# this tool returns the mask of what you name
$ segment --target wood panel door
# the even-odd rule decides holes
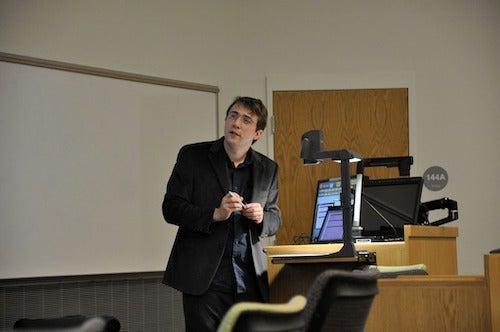
[[[317,180],[340,176],[340,164],[330,161],[326,161],[319,165],[305,166],[300,158],[300,146],[302,134],[313,129],[323,130],[325,151],[340,149],[347,149],[358,152],[365,158],[374,157],[405,156],[409,154],[408,97],[408,90],[404,88],[385,89],[339,90],[288,91],[273,91],[273,108],[275,125],[274,138],[274,159],[279,164],[280,205],[284,222],[276,237],[278,245],[301,243],[310,236]],[[365,169],[364,173],[372,178],[390,178],[399,176],[397,168],[387,168],[375,167]],[[351,164],[351,174],[355,174],[356,164]]]

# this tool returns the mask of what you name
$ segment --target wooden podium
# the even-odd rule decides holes
[[[404,229],[404,241],[368,243],[355,243],[356,250],[364,250],[376,253],[377,265],[398,266],[425,263],[429,275],[454,275],[458,274],[457,260],[456,239],[458,235],[458,227],[419,226],[406,225]],[[309,244],[307,245],[294,245],[272,246],[266,247],[268,254],[268,279],[272,289],[276,279],[280,273],[287,274],[288,267],[284,270],[285,266],[292,266],[292,264],[276,264],[272,262],[274,255],[335,253],[340,250],[343,244]],[[320,263],[321,268],[333,268],[347,265],[333,260],[329,262]],[[318,269],[311,265],[305,264],[304,270]],[[290,275],[291,279],[297,277],[300,275]],[[280,275],[280,279],[285,278]],[[294,266],[293,270],[298,269]]]
[[[459,276],[457,270],[456,238],[458,234],[457,227],[405,226],[404,241],[379,243],[355,243],[355,249],[376,252],[378,265],[409,265],[422,263],[427,266],[429,276],[401,276],[397,278],[379,279],[379,293],[375,299],[364,331],[399,331],[403,330],[434,331],[500,331],[500,302],[497,295],[500,289],[500,254],[484,255],[485,276]],[[285,302],[295,294],[306,294],[315,277],[325,269],[338,268],[350,268],[353,262],[335,258],[325,261],[311,260],[310,264],[303,260],[297,263],[292,259],[285,263],[273,263],[273,255],[306,254],[316,254],[337,252],[340,248],[341,244],[316,244],[314,245],[291,245],[267,247],[268,253],[268,265],[271,303]]]
[[[366,324],[365,331],[472,331],[487,331],[500,332],[500,301],[498,297],[500,290],[500,254],[486,254],[484,258],[484,275],[469,276],[457,275],[401,276],[397,278],[382,279],[378,280],[379,293],[375,298]]]

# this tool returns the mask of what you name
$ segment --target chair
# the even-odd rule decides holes
[[[219,327],[217,332],[273,332],[296,331],[305,332],[338,331],[347,332],[363,330],[366,323],[374,296],[378,293],[377,280],[378,270],[357,270],[353,271],[327,270],[317,276],[310,288],[307,295],[307,299],[300,295],[295,296],[286,304],[271,304],[248,302],[237,303],[226,313]]]
[[[325,270],[316,277],[307,295],[307,305],[303,312],[302,316],[306,325],[304,331],[310,332],[331,331],[340,331],[344,332],[359,331],[363,331],[370,311],[373,300],[378,291],[377,280],[378,272],[374,270],[356,270],[352,271],[334,270]]]
[[[274,304],[253,302],[241,302],[233,305],[225,315],[218,328],[217,332],[287,332],[299,332],[303,330],[304,322],[301,315],[306,303],[306,298],[301,295],[296,295],[290,299],[287,303]]]

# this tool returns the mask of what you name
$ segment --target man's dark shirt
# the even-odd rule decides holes
[[[247,293],[256,291],[255,271],[254,270],[250,248],[248,232],[251,221],[242,216],[241,211],[236,211],[231,216],[229,220],[230,224],[230,234],[226,242],[224,254],[218,270],[210,288],[226,292]],[[244,162],[236,168],[228,157],[227,160],[228,173],[231,185],[231,191],[237,193],[247,201],[251,201],[252,185],[252,161],[249,153]]]

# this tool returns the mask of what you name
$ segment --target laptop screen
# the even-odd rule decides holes
[[[322,243],[343,242],[343,234],[344,236],[343,227],[343,213],[341,207],[333,206],[328,209],[321,229],[318,238],[317,242]]]
[[[404,236],[403,231],[405,224],[416,224],[418,220],[418,213],[421,197],[423,182],[422,177],[406,177],[390,179],[365,180],[363,184],[360,222],[362,229],[362,236],[400,237]]]
[[[338,178],[334,178],[319,180],[317,184],[317,188],[314,208],[310,239],[310,243],[317,243],[319,235],[329,207],[334,207],[332,206],[341,207],[341,194],[342,190],[341,185],[341,179],[339,176]],[[351,177],[351,188],[356,188],[356,177]],[[351,194],[351,203],[353,207],[355,204],[355,195]]]

